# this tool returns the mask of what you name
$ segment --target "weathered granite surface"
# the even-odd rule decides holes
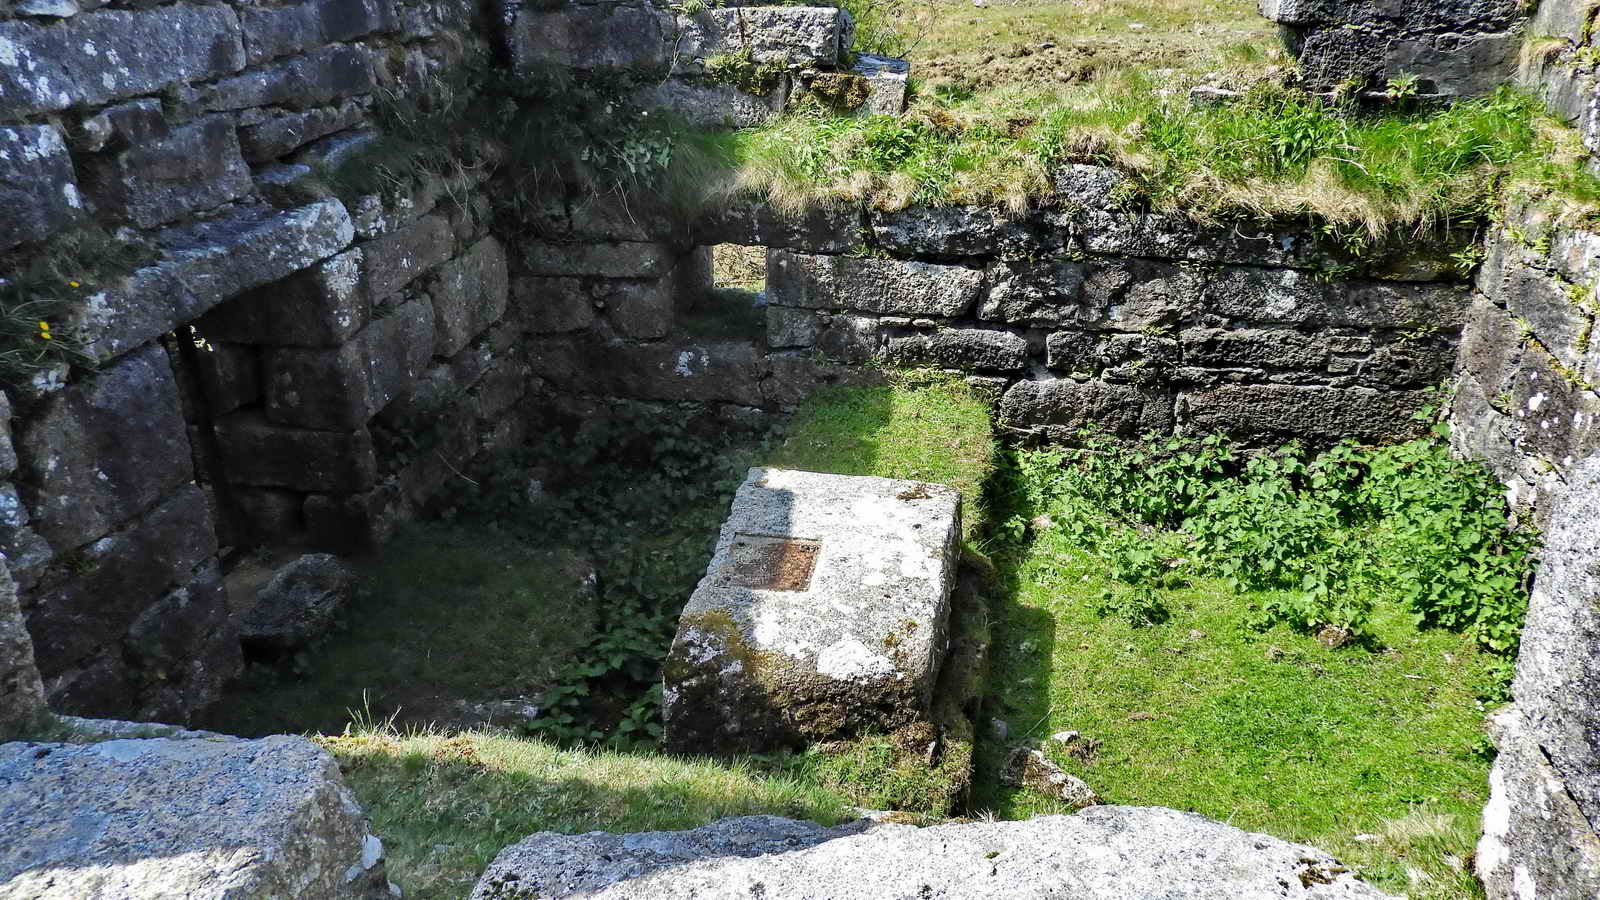
[[[335,619],[353,597],[357,584],[356,574],[333,554],[315,553],[302,555],[276,572],[269,582],[258,591],[254,603],[243,616],[240,638],[248,646],[256,649],[280,652],[296,649],[331,631]]]
[[[1329,90],[1348,80],[1360,88],[1384,88],[1389,80],[1407,74],[1418,78],[1417,93],[1426,95],[1467,96],[1485,93],[1509,79],[1515,71],[1527,9],[1515,0],[1396,0],[1384,4],[1359,0],[1257,0],[1262,15],[1280,24],[1307,82],[1313,89]]]
[[[890,730],[927,717],[945,648],[945,629],[958,559],[961,496],[950,487],[908,481],[754,468],[737,493],[706,574],[685,607],[664,671],[665,742],[679,752],[751,752],[842,736],[872,728]]]
[[[382,843],[368,831],[359,806],[343,784],[333,757],[301,737],[277,736],[253,741],[194,734],[172,738],[114,739],[91,744],[15,743],[0,745],[0,817],[8,824],[0,838],[0,898],[74,900],[175,897],[220,898],[315,897],[375,900],[392,896],[384,870]]]
[[[1600,894],[1600,832],[1593,823],[1600,820],[1600,538],[1600,454],[1571,467],[1567,485],[1552,510],[1519,653],[1513,692],[1516,702],[1495,714],[1490,732],[1499,751],[1491,777],[1491,800],[1484,814],[1484,831],[1476,857],[1477,871],[1493,899],[1534,897],[1575,900]]]
[[[877,900],[885,897],[1122,900],[1129,898],[1266,900],[1388,897],[1358,880],[1326,853],[1173,810],[1150,807],[1098,806],[1071,816],[1050,816],[1024,821],[943,825],[928,828],[859,822],[832,828],[768,816],[726,819],[692,831],[580,835],[536,834],[502,851],[477,884],[472,900],[586,897],[595,900],[668,900],[736,895],[788,900]]]
[[[34,661],[32,642],[18,604],[16,586],[4,561],[0,558],[0,739],[9,739],[34,727],[47,713],[43,684]]]

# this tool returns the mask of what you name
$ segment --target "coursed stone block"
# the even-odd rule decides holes
[[[664,671],[665,741],[675,752],[758,752],[877,729],[890,730],[927,718],[943,656],[950,595],[959,559],[960,495],[953,487],[918,482],[754,468],[739,489],[708,569],[684,610]]]

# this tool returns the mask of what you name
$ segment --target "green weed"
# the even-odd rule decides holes
[[[1455,460],[1437,439],[1376,448],[1343,444],[1317,455],[1292,446],[1269,453],[1241,454],[1220,437],[1119,447],[1090,437],[1077,449],[1018,450],[1008,455],[991,500],[1001,516],[993,546],[1006,594],[995,608],[994,674],[987,713],[1027,729],[1021,739],[1073,728],[1099,742],[1089,756],[1050,749],[1057,762],[1095,787],[1108,802],[1166,805],[1325,848],[1384,889],[1441,900],[1480,896],[1467,863],[1486,790],[1481,725],[1486,704],[1504,700],[1534,536],[1508,527],[1500,486],[1478,465]],[[991,741],[980,745],[976,805],[1008,818],[1061,811],[1045,797],[1000,787],[997,778],[1011,744]]]
[[[1216,436],[1195,443],[1176,439],[1123,451],[1092,437],[1083,449],[1024,452],[1014,463],[1018,483],[1008,535],[1022,534],[1028,519],[1044,513],[1053,529],[1066,531],[1105,559],[1114,580],[1130,587],[1174,588],[1190,577],[1221,578],[1235,589],[1265,596],[1249,625],[1261,631],[1283,621],[1306,632],[1327,628],[1358,636],[1379,602],[1391,602],[1409,611],[1418,627],[1465,632],[1491,654],[1513,656],[1526,606],[1526,589],[1536,537],[1509,524],[1500,485],[1482,466],[1453,458],[1441,441],[1421,440],[1376,449],[1343,443],[1315,456],[1292,444],[1275,452],[1239,455]]]
[[[72,313],[114,280],[155,259],[153,249],[92,227],[67,232],[33,249],[22,259],[0,259],[0,269],[10,269],[0,281],[0,380],[12,383],[24,381],[38,372],[60,363],[91,369],[97,361],[69,324]]]

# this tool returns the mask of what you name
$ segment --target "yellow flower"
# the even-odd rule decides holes
[[[80,287],[80,283],[76,281],[68,281],[69,287],[76,288]]]
[[[50,326],[48,322],[42,320],[38,323],[40,331],[39,337],[44,340],[51,340],[52,336],[50,332]]]

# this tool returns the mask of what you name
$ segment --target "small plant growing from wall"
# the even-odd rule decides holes
[[[550,198],[611,196],[649,202],[688,216],[716,197],[719,185],[729,181],[732,168],[726,140],[688,128],[661,110],[646,110],[631,99],[639,85],[629,78],[548,68],[511,73],[477,57],[436,74],[415,94],[383,94],[375,114],[382,135],[362,152],[322,176],[339,195],[348,199],[367,193],[396,193],[424,179],[438,179],[448,185],[469,177],[500,177],[504,189],[493,192],[499,206],[519,221]],[[729,77],[765,79],[765,68],[746,70],[734,60],[724,70]]]
[[[75,313],[106,289],[116,277],[124,275],[153,258],[151,250],[92,227],[61,235],[27,254],[28,263],[16,266],[0,282],[0,379],[14,383],[26,381],[43,372],[63,365],[92,368],[96,361],[70,323]]]

